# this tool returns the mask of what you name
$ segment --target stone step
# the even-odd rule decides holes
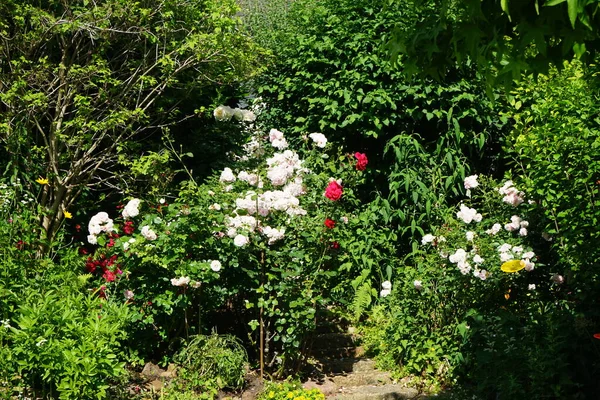
[[[366,372],[375,370],[375,361],[370,359],[362,358],[319,358],[318,361],[320,365],[320,370],[324,373],[329,374],[334,373],[334,374],[354,372]]]
[[[312,349],[328,349],[350,347],[355,347],[359,344],[360,340],[359,336],[353,334],[345,333],[337,333],[327,333],[317,334],[313,335],[312,340]]]
[[[328,348],[314,348],[310,351],[310,355],[318,359],[324,357],[341,359],[342,358],[357,358],[361,357],[365,355],[365,349],[361,346],[348,346],[350,347]]]
[[[374,371],[356,372],[345,374],[335,375],[329,378],[339,387],[350,387],[370,385],[380,385],[392,383],[391,375],[389,372],[373,370]]]
[[[337,393],[328,395],[327,400],[394,400],[415,399],[420,393],[415,389],[396,384],[384,384],[386,385],[372,386],[361,386],[341,388]]]

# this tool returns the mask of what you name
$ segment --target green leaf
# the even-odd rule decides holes
[[[578,0],[567,0],[568,8],[568,13],[571,24],[574,29],[578,13]]]
[[[554,6],[562,3],[566,1],[567,0],[549,0],[543,5],[546,6]]]
[[[509,13],[508,0],[501,0],[501,7],[504,13],[506,13],[507,17],[508,17],[509,21],[512,21]]]

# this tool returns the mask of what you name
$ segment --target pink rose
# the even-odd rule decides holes
[[[365,170],[368,163],[368,160],[366,154],[356,152],[354,155],[357,160],[356,167],[356,169],[361,171]]]
[[[340,199],[342,195],[343,191],[342,187],[337,181],[333,180],[328,185],[325,191],[325,196],[329,199],[333,201],[336,201]]]

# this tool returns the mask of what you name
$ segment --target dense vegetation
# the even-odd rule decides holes
[[[158,0],[130,2],[120,0],[8,1],[0,4],[0,260],[0,398],[34,397],[71,399],[140,397],[134,375],[148,362],[177,366],[177,377],[161,395],[166,398],[215,398],[221,390],[241,390],[247,367],[275,378],[302,377],[310,341],[325,310],[335,310],[356,326],[370,355],[384,368],[431,390],[462,388],[476,398],[591,398],[600,391],[599,251],[600,132],[598,71],[593,46],[596,40],[594,2],[550,1],[533,14],[528,2],[431,2],[312,0],[257,2]],[[324,397],[286,382],[268,384],[261,398]]]

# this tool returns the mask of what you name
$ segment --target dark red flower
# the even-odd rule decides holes
[[[133,234],[134,230],[134,226],[132,221],[126,221],[123,227],[123,232],[128,235],[129,235]]]
[[[77,232],[80,232],[81,230],[81,225],[77,224],[76,226],[75,224],[75,228]]]
[[[329,199],[333,201],[336,201],[340,199],[343,193],[343,188],[337,181],[333,180],[332,180],[328,185],[325,191],[325,196]]]
[[[327,228],[331,229],[335,227],[335,221],[328,218],[326,218],[324,223]]]
[[[592,336],[595,337],[593,338],[600,339],[600,333],[597,333]]]
[[[368,160],[366,154],[356,152],[354,155],[357,160],[356,167],[356,169],[361,171],[365,170],[368,163]]]
[[[333,243],[332,241],[331,248],[335,249],[339,249],[340,246],[338,242],[336,241],[334,241]]]
[[[79,250],[79,254],[81,255],[85,255],[89,254],[88,248],[87,250],[85,247],[80,247]]]
[[[103,275],[103,277],[107,282],[111,282],[115,281],[116,277],[114,273],[111,271],[110,270],[106,270]]]
[[[23,240],[19,240],[15,245],[15,247],[19,250],[23,250],[25,243]]]
[[[85,265],[86,265],[86,270],[90,273],[94,273],[96,269],[97,265],[95,261],[93,261],[91,257],[89,257]]]
[[[108,244],[107,242],[107,247],[113,247],[115,244],[115,240],[112,238],[110,238]]]

